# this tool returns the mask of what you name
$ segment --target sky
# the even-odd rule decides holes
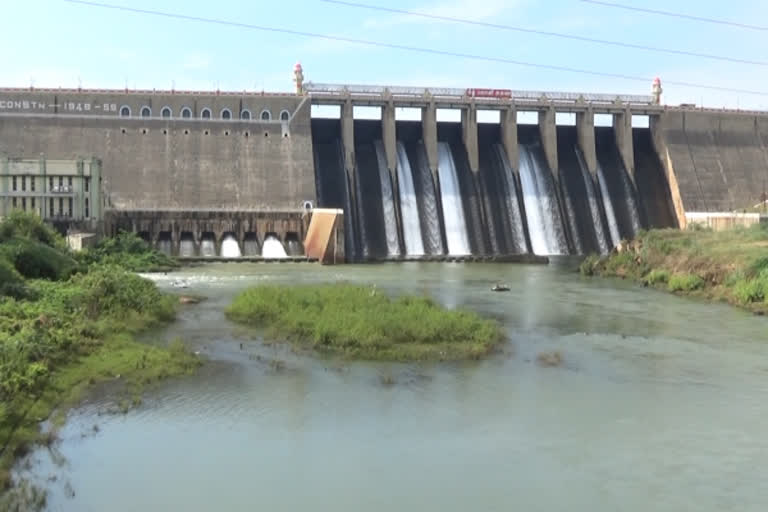
[[[301,61],[306,80],[322,83],[502,88],[524,90],[649,94],[653,77],[659,76],[664,84],[664,104],[691,103],[712,107],[768,110],[768,31],[749,30],[621,10],[575,0],[356,0],[362,3],[477,21],[759,61],[765,64],[744,64],[603,45],[446,22],[326,3],[320,0],[267,1],[259,0],[93,0],[105,3],[227,21],[541,64],[640,77],[638,81],[361,45],[294,35],[124,12],[55,0],[3,1],[0,45],[3,51],[0,87],[57,87],[170,89],[291,91],[293,63]],[[768,25],[768,2],[757,0],[722,2],[695,0],[616,0],[627,4],[734,21]],[[757,91],[763,95],[708,90],[665,82],[680,82]]]

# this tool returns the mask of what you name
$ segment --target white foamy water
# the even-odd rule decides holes
[[[621,240],[621,236],[619,230],[615,211],[605,178],[604,172],[601,165],[598,163],[597,169],[598,177],[598,182],[603,199],[603,203],[609,228],[609,232],[611,240],[611,247],[616,247]]]
[[[406,254],[410,256],[416,256],[425,255],[424,250],[417,201],[411,168],[404,145],[398,141],[397,146],[398,174],[401,216],[402,216],[403,232]]]
[[[265,239],[262,249],[262,257],[267,258],[287,258],[287,254],[285,249],[283,245],[279,239],[271,235]]]
[[[216,251],[215,242],[210,239],[202,239],[200,246],[200,255],[203,257],[216,257]]]
[[[239,258],[242,256],[239,244],[236,238],[232,235],[227,234],[223,239],[221,246],[221,257],[226,258]]]
[[[400,256],[400,251],[396,221],[394,197],[390,175],[386,163],[386,159],[385,152],[382,141],[376,141],[375,146],[377,157],[380,181],[382,193],[382,200],[388,256]]]
[[[443,219],[445,227],[448,255],[467,255],[471,253],[469,244],[461,194],[457,173],[449,144],[444,142],[438,142],[438,173],[440,181],[440,189],[443,212]]]
[[[547,170],[540,167],[533,154],[532,149],[522,143],[519,147],[520,155],[520,176],[531,244],[534,254],[543,255],[553,255],[564,254],[566,245],[564,240],[560,238],[556,225],[560,220],[556,197],[552,188],[544,175]]]
[[[182,257],[195,257],[195,244],[194,240],[188,238],[184,238],[180,240],[179,249],[179,255]]]

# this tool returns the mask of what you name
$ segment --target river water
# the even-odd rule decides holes
[[[768,321],[722,305],[698,303],[618,281],[584,280],[569,265],[401,264],[326,267],[309,265],[234,263],[192,268],[156,278],[162,288],[181,278],[191,283],[184,292],[205,294],[210,300],[182,309],[177,322],[152,337],[159,341],[181,336],[210,361],[197,376],[174,381],[149,394],[141,406],[125,415],[103,414],[108,405],[95,398],[71,414],[53,451],[37,450],[23,474],[48,487],[50,511],[313,511],[510,511],[764,511],[768,506]],[[502,353],[481,363],[413,365],[347,363],[291,354],[285,347],[265,346],[252,333],[225,320],[222,311],[237,291],[258,283],[290,283],[338,280],[374,284],[390,293],[427,292],[449,307],[466,307],[497,318],[506,326],[510,340]],[[537,354],[554,350],[561,351],[564,365],[551,369],[537,364]],[[511,294],[488,291],[496,280],[511,284]],[[276,369],[273,360],[283,361],[284,369]]]

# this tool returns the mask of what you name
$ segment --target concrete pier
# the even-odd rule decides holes
[[[516,106],[512,105],[508,108],[500,111],[500,120],[501,140],[511,166],[516,175],[519,171],[519,149],[518,140],[517,117]]]
[[[635,178],[635,171],[633,142],[632,129],[632,113],[628,107],[622,112],[613,115],[613,124],[617,145],[625,167],[630,178],[634,184]]]
[[[477,110],[474,104],[470,104],[467,108],[461,110],[461,120],[463,141],[467,152],[470,168],[474,173],[478,173],[479,167],[478,134],[477,119]]]
[[[539,111],[539,126],[543,148],[547,161],[549,167],[556,181],[559,181],[559,176],[557,146],[556,119],[556,113],[555,108],[551,107],[546,109]]]
[[[591,108],[586,111],[576,113],[576,128],[579,148],[581,151],[586,165],[591,175],[595,178],[597,171],[597,160],[595,140],[594,112]]]
[[[426,106],[421,109],[422,121],[422,128],[423,140],[425,147],[430,169],[434,178],[437,178],[438,170],[437,128],[436,111],[436,107],[435,103],[430,101]]]

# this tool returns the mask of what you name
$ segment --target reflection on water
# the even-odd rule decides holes
[[[768,437],[766,320],[724,306],[703,304],[618,282],[582,280],[570,267],[409,263],[357,266],[227,264],[193,269],[154,277],[163,288],[182,278],[191,284],[186,292],[206,295],[210,300],[181,310],[178,322],[149,339],[181,337],[211,360],[197,377],[171,383],[149,396],[141,407],[124,416],[98,415],[105,405],[93,402],[71,416],[58,447],[68,464],[55,468],[45,450],[35,453],[32,473],[50,489],[50,510],[62,511],[355,510],[404,510],[681,511],[763,511],[768,500]],[[390,293],[428,293],[450,307],[476,309],[503,321],[510,339],[505,351],[489,360],[473,364],[397,365],[330,361],[293,354],[283,347],[263,347],[248,331],[229,323],[221,312],[236,292],[252,284],[340,281],[371,283]],[[537,354],[558,349],[565,359],[562,368],[542,368],[535,363]],[[495,294],[488,290],[497,281],[511,284],[511,293]],[[285,361],[285,369],[277,371],[268,362],[273,359]],[[395,378],[393,386],[382,385],[382,376]],[[75,498],[66,497],[67,483],[76,491]]]

